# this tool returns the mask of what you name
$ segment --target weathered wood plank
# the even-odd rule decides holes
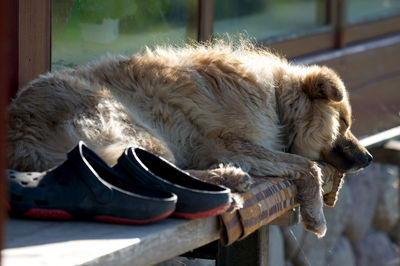
[[[19,87],[26,85],[31,80],[35,78],[40,74],[44,73],[50,70],[51,58],[51,33],[50,0],[19,0],[19,83]]]
[[[132,226],[85,222],[55,222],[12,219],[8,225],[6,247],[2,252],[4,266],[21,265],[56,265],[60,266],[69,265],[152,265],[166,260],[213,241],[219,238],[218,222],[216,216],[203,219],[187,220],[170,218],[154,224],[143,226]]]

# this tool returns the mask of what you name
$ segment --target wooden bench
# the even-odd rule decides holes
[[[232,259],[238,263],[240,258],[249,258],[249,262],[256,259],[263,266],[268,258],[268,230],[267,226],[258,231],[242,241],[238,242],[239,246],[247,245],[247,249],[238,248],[237,243],[225,248],[214,241],[219,239],[219,225],[217,216],[202,219],[188,220],[169,218],[154,224],[143,226],[113,225],[103,223],[71,221],[65,222],[38,221],[15,219],[9,219],[6,229],[6,241],[5,248],[2,252],[3,266],[20,265],[55,265],[59,266],[70,265],[152,265],[188,252],[186,256],[210,258],[210,253],[192,251],[197,248],[212,243],[209,247],[219,247],[214,250],[218,265],[232,265]],[[275,224],[286,225],[297,223],[299,218],[298,211],[291,211],[274,221]]]
[[[154,224],[143,226],[114,225],[90,222],[57,222],[10,219],[6,228],[6,241],[5,248],[2,252],[4,265],[90,265],[152,265],[181,254],[211,242],[219,238],[218,222],[216,217],[206,219],[186,220],[169,218]]]
[[[112,225],[108,224],[87,222],[58,222],[9,219],[7,227],[5,248],[2,252],[3,265],[7,266],[20,265],[55,265],[59,266],[68,265],[152,265],[183,254],[185,256],[215,259],[217,265],[267,265],[269,244],[268,225],[261,228],[243,240],[226,247],[221,246],[217,241],[220,236],[220,224],[217,217],[210,217],[204,219],[188,220],[169,218],[154,224],[143,226]],[[400,143],[392,140],[400,136],[400,127],[398,127],[361,140],[362,145],[369,147],[378,160],[386,161],[391,158],[400,158]],[[298,208],[287,212],[270,223],[275,225],[286,226],[297,224],[300,220]],[[390,152],[390,158],[386,158],[387,152]]]

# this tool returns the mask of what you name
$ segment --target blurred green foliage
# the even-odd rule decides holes
[[[119,19],[119,28],[121,33],[129,33],[145,31],[151,29],[153,30],[162,29],[164,25],[174,23],[178,25],[186,24],[187,16],[188,2],[193,1],[183,0],[52,0],[53,24],[53,33],[57,34],[64,30],[71,31],[71,29],[79,27],[79,23],[101,24],[105,18]],[[76,34],[79,29],[75,29],[74,31]]]
[[[114,1],[106,0],[76,0],[75,3],[77,9],[80,13],[81,22],[90,23],[101,24],[104,18],[120,19],[128,15],[134,14],[137,9],[137,2],[142,2],[142,1],[130,0],[112,0]],[[149,2],[153,3],[158,1],[143,1],[144,2]]]
[[[267,7],[269,2],[272,0],[214,0],[215,19],[219,20],[220,19],[224,19],[234,17],[241,17],[250,14],[259,12]]]
[[[188,5],[187,0],[150,0],[146,1],[136,0],[125,0],[135,4],[135,8],[132,13],[124,17],[120,21],[120,32],[127,33],[139,32],[146,31],[150,29],[155,30],[164,28],[168,24],[185,25],[187,21],[187,13]]]

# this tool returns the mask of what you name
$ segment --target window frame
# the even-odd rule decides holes
[[[348,25],[344,29],[344,40],[346,44],[351,44],[373,38],[391,34],[398,32],[400,32],[400,14],[395,15],[391,15],[383,18],[378,18],[374,20],[359,22],[354,24]]]
[[[328,26],[326,30],[318,30],[306,33],[301,35],[295,34],[272,39],[264,39],[258,40],[259,44],[272,49],[288,57],[296,57],[332,49],[342,48],[351,44],[373,38],[398,32],[400,32],[400,14],[352,24],[347,24],[346,19],[346,6],[347,0],[326,0],[326,15]],[[30,80],[42,73],[48,72],[51,68],[51,0],[39,0],[35,1],[27,0],[18,0],[19,4],[19,83],[19,87],[23,86]],[[197,18],[194,26],[197,33],[197,41],[202,42],[210,42],[213,38],[214,10],[214,0],[197,0],[196,4],[197,12]]]
[[[384,36],[389,36],[400,32],[400,15],[392,15],[353,24],[346,24],[346,0],[326,0],[326,16],[329,26],[310,32],[272,39],[258,40],[258,44],[278,52],[284,56],[295,59],[300,59],[311,55],[326,54],[330,51],[339,52],[346,48],[351,48],[353,44],[362,43]],[[51,69],[51,0],[18,0],[19,6],[19,64],[18,87],[22,87],[31,80]],[[214,9],[214,0],[196,0],[192,3],[195,7],[188,26],[191,30],[191,36],[197,36],[198,42],[209,42],[213,40]],[[17,88],[10,95],[14,95]]]

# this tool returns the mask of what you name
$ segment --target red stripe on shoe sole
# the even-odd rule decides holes
[[[207,211],[195,213],[190,213],[174,212],[172,215],[172,216],[189,219],[202,218],[208,217],[211,216],[215,216],[225,212],[230,206],[230,204],[227,204]]]
[[[37,219],[60,220],[71,220],[75,218],[67,212],[63,210],[53,209],[44,209],[32,208],[23,214],[23,217]],[[94,216],[93,219],[104,222],[120,224],[134,224],[138,225],[141,224],[145,224],[155,222],[166,218],[171,215],[174,211],[171,211],[154,218],[139,220],[124,218],[108,216]]]
[[[60,220],[70,220],[74,218],[72,215],[67,212],[63,210],[53,209],[44,209],[32,208],[23,214],[24,217],[30,218],[41,219]]]
[[[166,218],[171,215],[174,212],[172,211],[166,213],[154,218],[137,220],[133,219],[116,217],[110,216],[102,216],[104,215],[94,216],[93,219],[95,220],[110,223],[121,224],[125,224],[136,225],[152,223]]]

